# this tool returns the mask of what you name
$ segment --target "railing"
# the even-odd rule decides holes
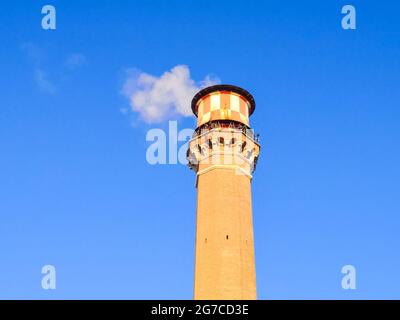
[[[244,134],[252,139],[257,143],[259,143],[259,134],[255,134],[253,130],[245,125],[238,122],[226,121],[214,121],[205,124],[195,130],[192,139],[194,139],[211,131],[212,130],[224,128],[229,128],[239,130],[243,132]]]

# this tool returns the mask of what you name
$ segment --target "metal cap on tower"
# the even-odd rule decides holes
[[[249,116],[255,111],[255,101],[252,95],[247,91],[239,87],[232,85],[214,85],[201,90],[194,97],[191,105],[193,113],[198,117],[197,125],[198,127],[208,122],[216,120],[229,120],[243,123],[247,126],[249,126]]]

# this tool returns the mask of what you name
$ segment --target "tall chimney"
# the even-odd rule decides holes
[[[256,280],[251,198],[251,181],[259,153],[260,146],[249,125],[249,117],[255,110],[255,101],[251,94],[242,88],[230,85],[215,85],[202,90],[195,95],[192,101],[192,109],[197,118],[197,127],[193,136],[189,143],[188,156],[188,166],[196,172],[197,201],[194,299],[256,299]]]

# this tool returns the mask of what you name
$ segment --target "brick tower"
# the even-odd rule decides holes
[[[197,127],[189,145],[187,154],[189,167],[196,172],[197,202],[194,295],[194,299],[256,299],[256,281],[251,198],[251,181],[259,153],[260,147],[258,142],[249,126],[249,117],[255,109],[255,101],[251,94],[242,88],[230,85],[215,85],[202,90],[195,95],[192,101],[192,109],[197,118]]]

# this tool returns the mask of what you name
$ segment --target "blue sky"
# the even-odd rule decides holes
[[[120,93],[129,69],[134,68],[158,76],[178,65],[188,65],[193,79],[201,81],[208,73],[220,78],[222,82],[242,86],[254,95],[257,105],[250,124],[261,137],[262,151],[253,182],[253,205],[258,295],[259,299],[343,299],[400,298],[400,185],[400,125],[400,4],[394,1],[101,1],[51,1],[57,10],[57,30],[44,31],[41,27],[41,8],[49,1],[5,1],[0,11],[0,220],[0,298],[192,299],[193,289],[194,244],[196,196],[194,173],[182,165],[149,165],[146,161],[146,132],[152,128],[167,128],[167,122],[148,124],[133,112],[120,112],[129,108],[129,101]],[[341,29],[341,6],[351,3],[357,9],[357,30]],[[41,268],[47,264],[55,265],[57,272],[57,290],[43,290]],[[343,290],[341,268],[349,263],[357,269],[357,290]],[[194,128],[194,117],[177,117],[179,128]]]

